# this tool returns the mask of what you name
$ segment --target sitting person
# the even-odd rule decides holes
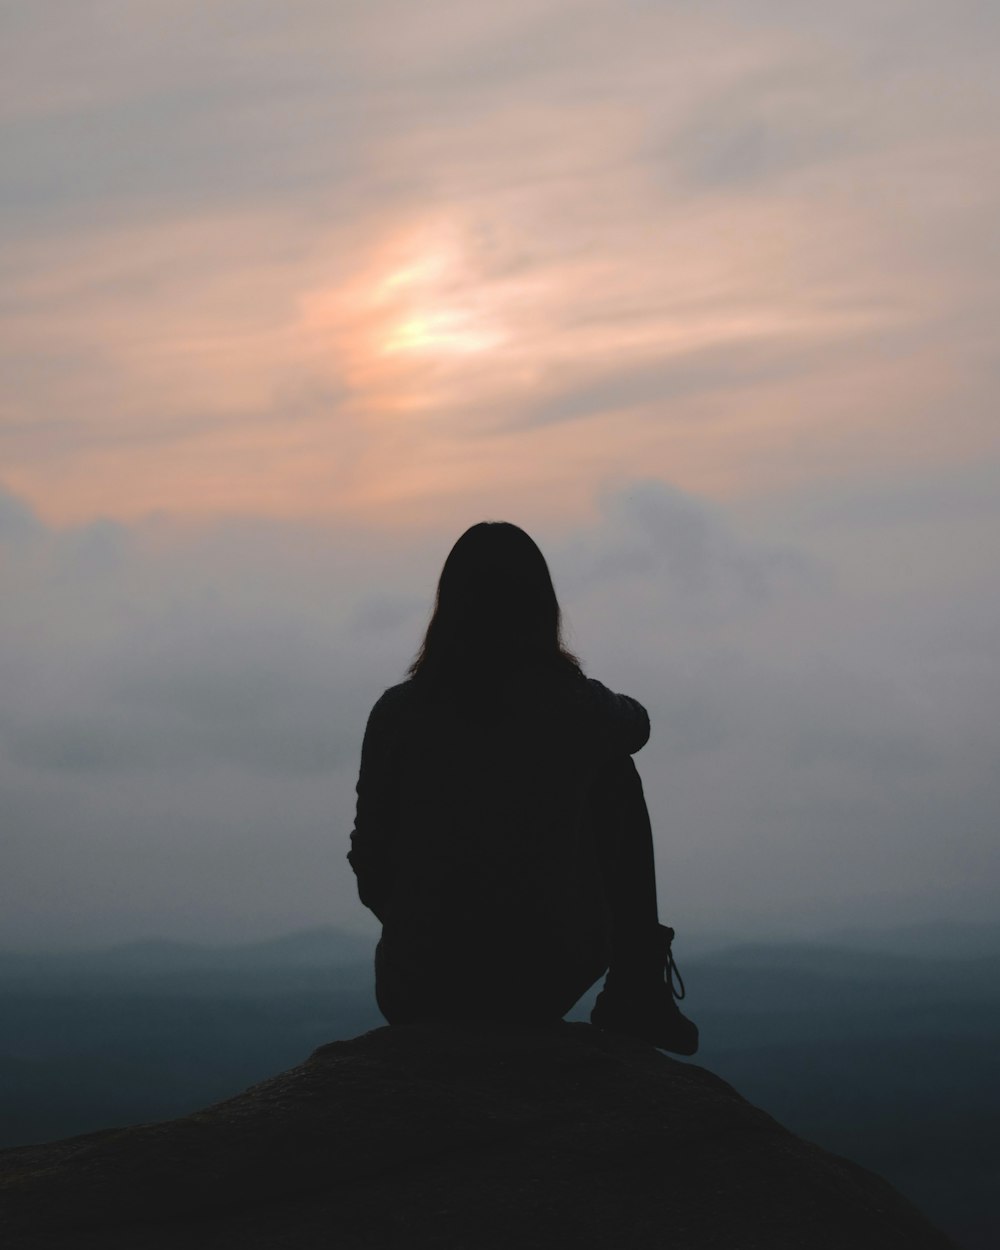
[[[350,860],[362,900],[383,924],[376,954],[376,998],[389,1024],[435,1019],[558,1021],[606,971],[608,977],[590,1018],[596,1026],[638,1037],[676,1053],[694,1054],[698,1030],[675,1006],[669,930],[658,923],[652,835],[639,775],[631,758],[649,739],[649,716],[639,703],[588,678],[561,642],[560,611],[545,558],[526,532],[505,522],[482,522],[458,538],[442,569],[433,616],[407,681],[386,691],[371,711],[363,742]]]

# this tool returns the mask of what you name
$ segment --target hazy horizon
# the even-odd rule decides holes
[[[996,986],[1000,925],[992,924],[987,944],[973,932],[903,933],[894,949],[797,945],[697,953],[684,943],[685,1007],[700,1024],[702,1045],[695,1060],[795,1133],[882,1175],[968,1250],[996,1246],[997,1218],[993,1181],[998,1161],[996,1055],[1000,1015]],[[64,961],[0,959],[0,1148],[189,1114],[303,1061],[317,1047],[381,1027],[370,970],[334,935],[314,935],[264,948],[210,951],[153,947]],[[570,1021],[587,1020],[596,987],[567,1015]]]
[[[441,563],[459,532],[486,516],[524,525],[546,554],[586,671],[649,705],[653,738],[637,759],[653,813],[663,918],[683,932],[804,933],[994,917],[1000,870],[1000,566],[1000,445],[997,428],[998,9],[984,0],[710,1],[702,3],[518,0],[500,7],[429,0],[248,5],[239,0],[68,5],[2,5],[7,56],[0,119],[5,141],[0,423],[0,947],[87,946],[154,937],[233,943],[328,923],[365,927],[345,857],[361,737],[370,704],[402,675],[420,640]]]

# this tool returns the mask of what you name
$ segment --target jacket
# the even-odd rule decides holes
[[[577,673],[525,673],[511,678],[500,695],[481,701],[434,696],[414,680],[389,688],[374,705],[364,734],[349,862],[356,874],[360,898],[384,923],[379,963],[400,977],[467,987],[473,979],[496,988],[532,976],[543,981],[573,962],[596,966],[606,959],[609,924],[588,797],[596,778],[613,759],[638,751],[649,738],[649,717],[640,703]]]

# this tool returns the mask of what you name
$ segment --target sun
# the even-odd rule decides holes
[[[384,233],[372,241],[340,282],[330,282],[299,294],[295,332],[318,367],[342,381],[349,403],[370,427],[452,411],[457,404],[468,405],[493,391],[500,380],[513,376],[523,334],[514,332],[524,307],[508,276],[496,270],[496,261],[476,246],[476,231],[455,221],[411,224]]]
[[[381,355],[414,355],[444,360],[484,353],[501,346],[505,337],[497,310],[490,307],[489,287],[478,274],[454,233],[438,233],[436,237],[418,237],[408,241],[410,254],[374,281],[371,300],[378,313],[378,350]]]
[[[411,353],[446,356],[460,356],[484,352],[499,345],[503,337],[496,329],[484,324],[483,319],[461,308],[439,307],[418,312],[396,323],[387,333],[381,345],[382,354]]]

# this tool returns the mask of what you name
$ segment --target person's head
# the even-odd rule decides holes
[[[457,540],[445,562],[439,579],[434,611],[419,652],[410,669],[411,676],[445,681],[506,672],[527,665],[579,671],[577,660],[564,647],[561,635],[561,613],[546,561],[537,545],[521,528],[507,522],[485,521],[472,526]]]

